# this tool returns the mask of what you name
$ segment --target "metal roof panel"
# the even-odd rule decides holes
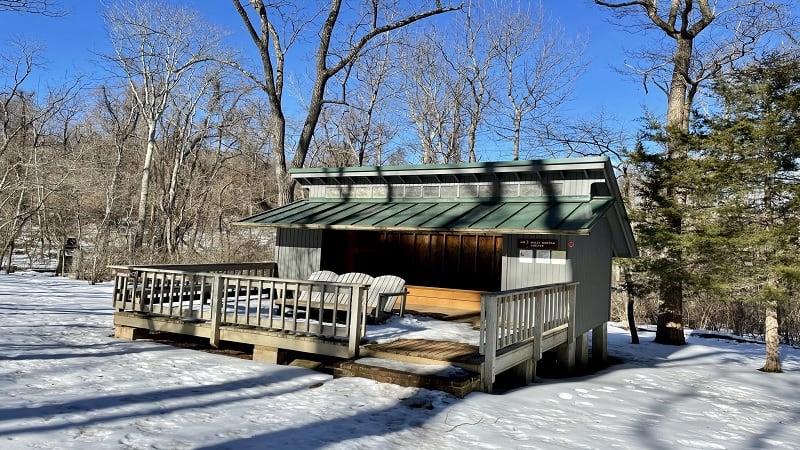
[[[588,233],[591,228],[605,213],[614,201],[611,197],[588,199],[571,197],[553,201],[491,201],[487,202],[437,201],[405,199],[388,202],[384,201],[354,200],[302,201],[256,215],[238,222],[239,225],[256,225],[282,227],[326,228],[339,229],[381,229],[478,232],[489,233]]]

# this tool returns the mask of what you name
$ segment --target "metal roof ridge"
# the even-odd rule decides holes
[[[502,203],[516,203],[585,202],[594,199],[613,198],[613,196],[566,195],[550,196],[540,195],[540,196],[498,197],[474,197],[452,198],[429,197],[363,198],[343,198],[339,197],[335,198],[315,197],[302,200],[303,202],[316,203],[483,203],[487,204]]]
[[[569,158],[559,158],[532,160],[492,161],[473,163],[433,164],[421,164],[386,166],[364,166],[342,167],[296,168],[290,169],[290,174],[340,176],[353,175],[361,173],[379,173],[383,175],[389,175],[395,172],[427,172],[446,171],[450,173],[477,169],[520,168],[532,168],[545,169],[549,166],[577,166],[583,164],[604,164],[611,159],[606,156],[590,156],[592,157]]]

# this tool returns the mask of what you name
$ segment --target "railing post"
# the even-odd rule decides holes
[[[224,290],[223,277],[215,274],[210,295],[211,295],[211,329],[209,339],[211,346],[215,348],[219,347],[220,337],[220,325],[222,320],[222,316],[224,300]]]
[[[481,306],[482,316],[481,325],[484,331],[481,335],[483,339],[481,344],[484,356],[484,363],[481,368],[481,378],[482,388],[484,392],[491,393],[495,379],[495,361],[497,349],[498,317],[497,299],[496,296],[483,294],[481,298]]]
[[[534,331],[535,337],[534,337],[532,361],[532,368],[531,381],[535,381],[538,362],[541,358],[542,354],[542,340],[544,332],[544,306],[545,298],[541,298],[547,295],[545,291],[536,291],[534,294],[534,316],[535,320]]]
[[[567,342],[560,347],[559,348],[559,359],[563,360],[563,363],[568,373],[572,373],[575,368],[576,344],[575,315],[576,293],[576,284],[567,285],[565,292],[568,298],[568,319]]]
[[[361,338],[365,332],[365,328],[366,324],[362,322],[362,310],[365,310],[365,304],[366,290],[363,286],[355,286],[351,291],[351,298],[349,310],[350,320],[350,324],[348,332],[348,353],[351,358],[358,357]],[[335,316],[334,318],[334,328],[335,326]]]

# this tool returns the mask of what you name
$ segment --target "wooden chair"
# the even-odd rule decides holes
[[[374,279],[368,291],[367,311],[369,316],[373,318],[375,322],[380,322],[384,321],[391,315],[398,298],[401,298],[400,313],[400,317],[404,316],[407,293],[405,286],[405,280],[399,277],[392,275],[385,275],[374,278]]]
[[[309,286],[307,284],[305,288],[300,288],[297,294],[297,300],[296,304],[303,312],[309,304],[319,304],[322,299],[323,294],[327,296],[333,294],[330,291],[324,292],[317,286],[313,285]],[[335,282],[338,276],[334,271],[323,270],[313,272],[308,278],[308,281],[331,282]],[[280,307],[283,302],[283,294],[281,290],[276,296],[275,305]]]
[[[311,274],[308,278],[309,281],[336,282],[338,275],[334,272],[327,270],[319,270],[321,271],[316,271]]]

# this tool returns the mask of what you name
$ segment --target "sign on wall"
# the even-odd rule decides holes
[[[528,264],[532,263],[543,264],[566,264],[566,251],[559,249],[559,239],[537,238],[523,238],[518,240],[519,262]]]
[[[523,238],[518,240],[518,248],[521,250],[551,250],[558,249],[558,239],[527,238]]]

